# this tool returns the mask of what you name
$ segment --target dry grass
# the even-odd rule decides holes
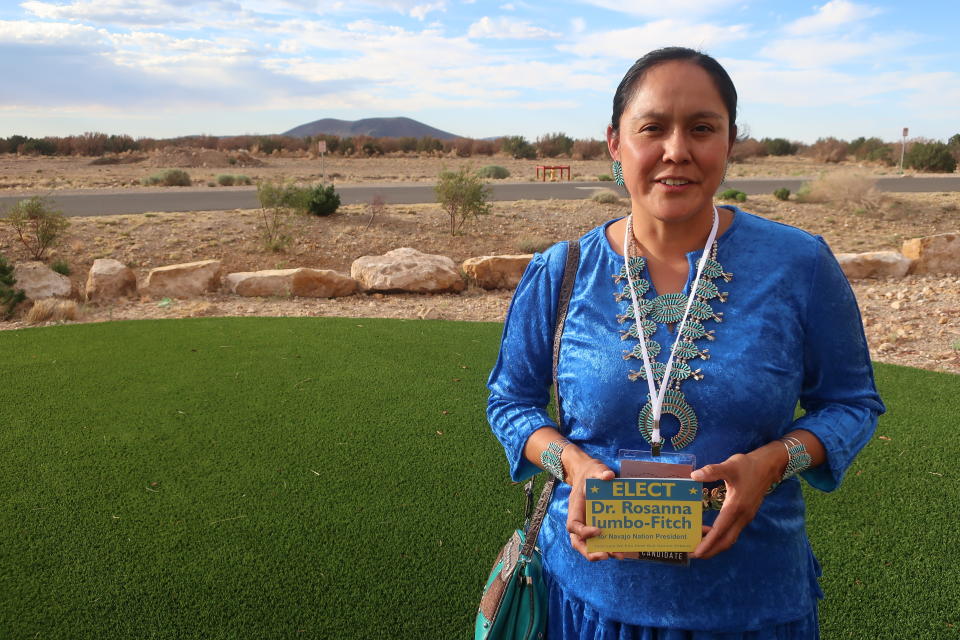
[[[822,176],[810,182],[804,184],[797,192],[797,201],[803,203],[826,203],[849,211],[878,212],[884,203],[884,197],[876,188],[876,179],[856,172],[834,172]]]
[[[516,241],[515,246],[519,253],[524,254],[540,253],[544,251],[555,243],[557,240],[541,236],[534,236],[528,235],[519,237]]]
[[[619,205],[624,203],[619,194],[613,190],[607,189],[602,189],[594,192],[591,199],[594,202],[602,204],[614,204]]]
[[[38,324],[51,321],[55,322],[72,321],[77,321],[79,314],[79,309],[77,303],[71,300],[67,300],[52,298],[45,298],[35,302],[33,306],[27,314],[26,320],[30,324]]]

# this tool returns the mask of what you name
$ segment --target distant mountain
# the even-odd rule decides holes
[[[298,126],[283,133],[282,135],[297,137],[303,137],[321,134],[336,135],[342,137],[347,136],[366,135],[374,137],[414,137],[418,138],[428,136],[443,140],[448,140],[462,137],[451,133],[434,128],[412,119],[404,117],[392,118],[370,118],[353,121],[326,118]]]

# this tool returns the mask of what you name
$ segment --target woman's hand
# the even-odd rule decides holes
[[[621,558],[623,554],[613,554],[605,552],[587,552],[586,539],[602,534],[598,527],[590,527],[585,524],[585,483],[588,478],[595,478],[608,481],[614,479],[615,473],[600,461],[588,456],[581,451],[577,451],[578,455],[573,461],[574,455],[568,456],[572,459],[568,462],[566,454],[564,458],[564,465],[567,472],[566,480],[571,486],[568,505],[567,529],[572,547],[579,552],[589,561],[605,560],[611,557]]]
[[[785,464],[784,450],[781,443],[777,457],[777,448],[762,447],[748,454],[736,454],[721,463],[708,465],[691,472],[691,479],[702,482],[726,481],[726,496],[722,507],[712,527],[703,525],[704,536],[692,554],[693,558],[709,558],[730,548],[737,540],[743,528],[752,521],[760,507],[767,491],[779,477],[777,470],[778,460]]]

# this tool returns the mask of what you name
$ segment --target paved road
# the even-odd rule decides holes
[[[110,215],[130,213],[244,209],[258,208],[255,187],[234,187],[230,188],[178,189],[144,192],[103,192],[54,194],[50,196],[66,216]],[[493,199],[501,201],[524,199],[580,199],[590,197],[596,189],[615,188],[611,183],[585,182],[566,182],[562,183],[503,183],[494,185]],[[380,194],[388,204],[410,204],[436,201],[433,189],[429,184],[411,185],[369,185],[338,188],[343,204],[368,203],[376,194]],[[960,177],[908,178],[891,177],[877,179],[877,186],[882,192],[933,192],[960,191]],[[771,193],[775,188],[784,187],[796,192],[804,180],[797,178],[790,179],[764,178],[760,179],[737,179],[728,181],[722,188],[737,188],[751,195]],[[19,201],[22,197],[0,197],[0,210]]]

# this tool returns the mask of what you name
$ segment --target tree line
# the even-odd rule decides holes
[[[544,134],[532,141],[522,136],[507,136],[494,139],[461,138],[442,140],[432,137],[391,137],[319,135],[300,137],[278,135],[188,136],[162,139],[89,132],[80,135],[33,137],[14,135],[0,139],[0,152],[26,155],[99,157],[114,154],[147,152],[168,148],[212,149],[227,152],[245,151],[267,155],[286,152],[316,152],[320,141],[326,142],[326,153],[346,157],[371,157],[389,155],[450,156],[464,157],[501,155],[518,159],[567,158],[578,160],[602,159],[607,157],[606,141],[593,139],[574,139],[562,132]],[[731,155],[735,162],[757,157],[799,155],[821,162],[836,163],[852,159],[858,162],[895,166],[900,162],[901,142],[888,142],[876,137],[860,137],[849,141],[832,137],[821,138],[811,145],[782,138],[761,138],[746,137],[736,141]],[[960,132],[946,142],[920,138],[909,140],[905,147],[904,166],[923,171],[953,172],[960,161]]]

